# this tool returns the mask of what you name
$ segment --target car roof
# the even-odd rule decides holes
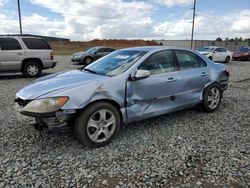
[[[154,51],[162,50],[173,49],[188,50],[191,50],[187,48],[183,48],[174,46],[141,46],[139,47],[133,47],[121,49],[122,50],[138,51],[143,51],[147,52]]]
[[[98,48],[96,49],[103,48],[109,48],[114,49],[114,48],[106,46],[95,46],[91,48]]]
[[[202,48],[224,48],[226,47],[220,46],[205,46]]]
[[[14,39],[19,38],[30,38],[39,39],[43,39],[39,37],[27,36],[20,36],[10,35],[6,35],[4,36],[0,36],[0,38],[16,38]]]

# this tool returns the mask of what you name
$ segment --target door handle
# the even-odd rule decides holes
[[[20,52],[18,52],[17,55],[22,55],[22,53]]]
[[[207,76],[208,74],[206,72],[202,72],[201,74],[202,78],[203,76]]]
[[[166,82],[172,82],[176,81],[176,78],[171,77],[167,79]]]

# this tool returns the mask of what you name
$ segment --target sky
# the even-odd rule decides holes
[[[191,35],[192,21],[192,9],[194,0],[20,0],[23,30],[23,33],[61,37],[68,38],[74,41],[90,40],[97,39],[147,39],[145,40],[160,39],[172,40],[179,39],[190,39]],[[250,0],[196,0],[196,14],[195,22],[194,39],[214,40],[218,37],[225,38],[233,38],[237,37],[250,38]],[[0,0],[0,34],[19,34],[19,29],[17,0]]]

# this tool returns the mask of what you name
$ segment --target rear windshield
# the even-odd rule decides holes
[[[22,39],[28,49],[51,49],[51,48],[48,43],[44,40],[43,39],[29,38],[24,38]]]

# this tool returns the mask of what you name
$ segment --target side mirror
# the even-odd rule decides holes
[[[134,81],[143,79],[147,78],[151,75],[150,71],[146,70],[137,70],[137,71],[131,74],[130,79],[130,80]]]
[[[213,51],[213,53],[218,53],[218,51]]]

